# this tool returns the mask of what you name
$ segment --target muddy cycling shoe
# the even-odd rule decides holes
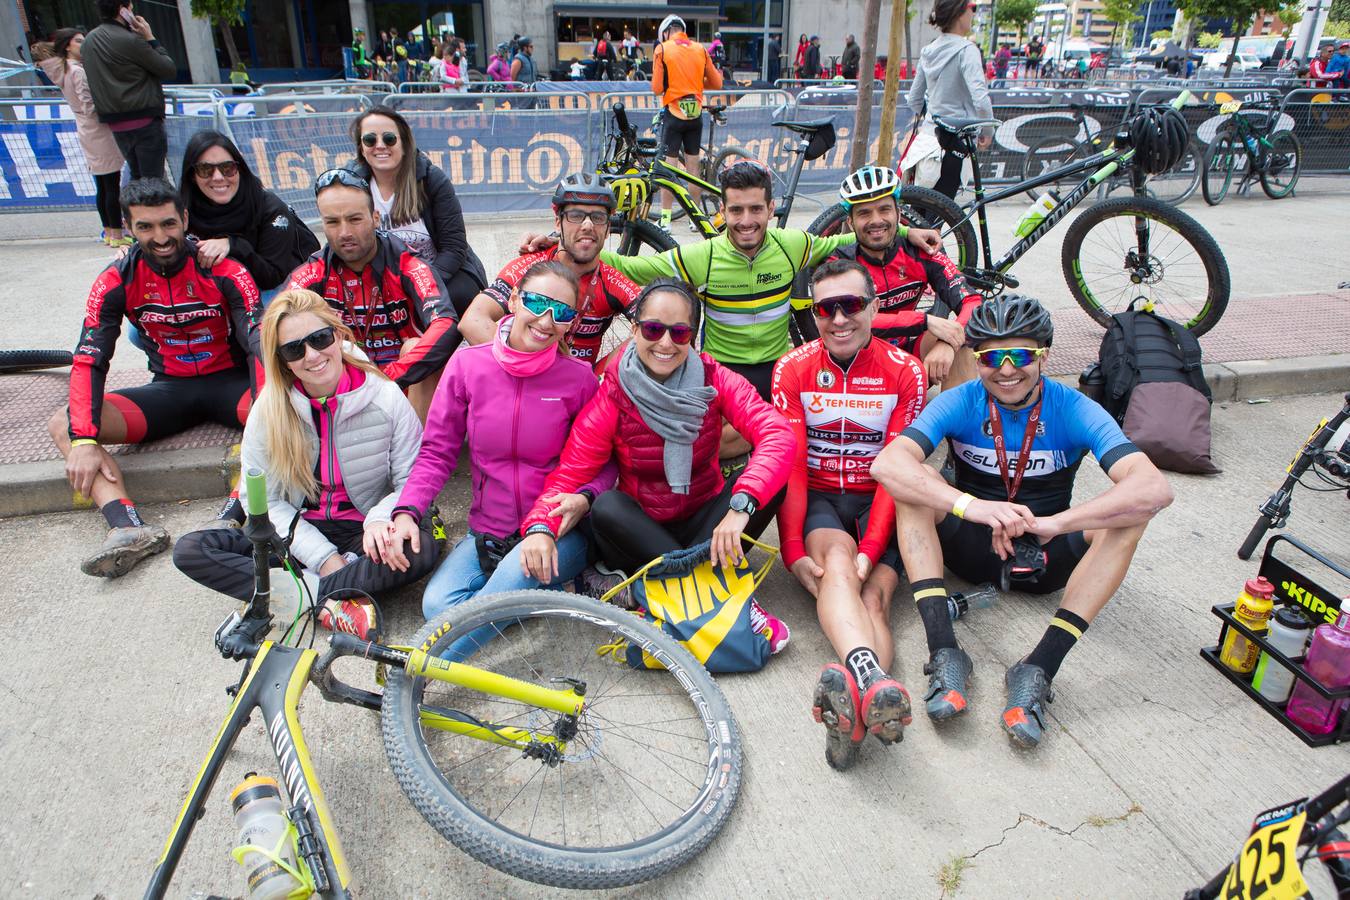
[[[836,663],[830,663],[823,668],[814,690],[812,713],[815,720],[826,727],[826,761],[835,770],[846,770],[856,762],[858,751],[866,733],[861,721],[859,693],[856,681],[846,668]]]
[[[161,525],[149,525],[118,527],[110,529],[100,549],[81,564],[81,570],[84,574],[97,577],[114,578],[124,575],[144,558],[163,552],[170,546],[170,536]]]
[[[967,707],[968,682],[973,670],[973,662],[966,652],[959,647],[951,648],[941,648],[933,652],[923,671],[929,676],[929,687],[925,697],[927,714],[931,720],[940,721],[950,719],[964,712]]]
[[[1003,728],[1013,742],[1020,747],[1030,749],[1038,746],[1043,736],[1045,724],[1044,703],[1052,702],[1054,698],[1050,681],[1041,667],[1024,662],[1020,662],[1008,669],[1005,678],[1007,689],[1007,705],[1002,716]]]
[[[904,727],[912,722],[910,697],[904,687],[893,678],[886,676],[875,680],[864,694],[861,703],[861,716],[866,731],[876,737],[882,744],[889,745],[903,741]]]

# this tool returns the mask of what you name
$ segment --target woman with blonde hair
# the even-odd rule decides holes
[[[462,317],[475,295],[487,285],[485,268],[469,245],[462,210],[449,177],[418,150],[411,128],[405,117],[388,107],[377,106],[360,114],[352,123],[351,131],[356,157],[349,167],[369,182],[374,205],[380,219],[379,226],[399,238],[412,253],[432,267],[441,277],[456,311]]]
[[[304,567],[303,576],[312,598],[321,605],[318,622],[325,627],[372,639],[380,634],[374,605],[361,600],[330,598],[330,594],[383,594],[419,580],[435,567],[438,549],[427,520],[415,542],[395,541],[391,514],[416,459],[423,430],[417,417],[401,390],[353,347],[351,333],[320,295],[306,290],[288,290],[275,297],[261,321],[260,350],[267,382],[255,401],[245,427],[241,453],[241,469],[259,468],[267,474],[269,517],[279,533],[289,537],[292,560]],[[250,598],[254,582],[250,541],[238,530],[214,528],[190,533],[176,542],[174,564],[193,580],[242,601]]]

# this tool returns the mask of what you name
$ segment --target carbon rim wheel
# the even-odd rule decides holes
[[[1153,199],[1132,197],[1108,200],[1080,215],[1067,230],[1062,252],[1062,267],[1076,301],[1099,323],[1108,325],[1113,314],[1124,311],[1139,296],[1151,303],[1160,315],[1173,319],[1199,335],[1213,328],[1227,307],[1230,285],[1228,266],[1215,240],[1197,221],[1169,205]],[[1142,224],[1147,251],[1141,253],[1139,230]]]
[[[1269,137],[1270,146],[1267,150],[1267,164],[1265,170],[1260,173],[1260,180],[1264,191],[1271,199],[1280,199],[1291,194],[1297,184],[1301,165],[1301,146],[1295,134],[1290,131],[1279,131]]]
[[[1222,133],[1215,136],[1206,154],[1202,184],[1203,197],[1208,205],[1218,205],[1225,197],[1231,184],[1236,162],[1233,137],[1228,133]]]
[[[606,246],[621,255],[632,256],[660,253],[673,248],[678,245],[673,238],[654,223],[641,220],[632,220],[616,215],[611,217],[610,234]]]
[[[440,833],[478,860],[513,875],[540,883],[571,888],[611,888],[659,877],[697,855],[719,832],[734,805],[740,787],[741,747],[737,725],[718,686],[683,646],[630,613],[583,597],[559,591],[523,591],[477,598],[426,624],[413,643],[437,657],[453,649],[463,663],[547,687],[584,682],[586,703],[582,714],[570,723],[555,712],[433,680],[391,672],[385,692],[381,719],[392,769],[414,805]],[[536,737],[542,757],[431,726],[434,715],[457,717],[459,722],[524,728]],[[597,652],[617,639],[637,646],[667,667],[652,671],[631,669],[623,660]]]

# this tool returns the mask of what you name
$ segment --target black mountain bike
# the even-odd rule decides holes
[[[1255,818],[1251,833],[1231,864],[1202,887],[1186,892],[1184,900],[1254,900],[1261,897],[1300,897],[1309,895],[1302,873],[1304,864],[1315,854],[1327,869],[1339,900],[1350,900],[1350,840],[1341,829],[1350,819],[1350,776],[1346,776],[1326,791],[1310,799],[1306,798],[1265,811]]]
[[[1291,130],[1274,130],[1280,116],[1274,101],[1246,104],[1236,100],[1223,104],[1219,110],[1230,118],[1219,128],[1206,153],[1203,195],[1209,205],[1219,205],[1227,195],[1236,170],[1242,171],[1237,193],[1247,191],[1253,181],[1259,181],[1268,198],[1277,199],[1292,195],[1298,179],[1301,165],[1301,143]],[[1258,111],[1243,111],[1254,107]]]
[[[1238,558],[1248,560],[1268,530],[1283,528],[1290,515],[1293,489],[1297,484],[1314,491],[1346,491],[1350,497],[1350,435],[1345,439],[1339,450],[1328,449],[1328,445],[1339,430],[1350,418],[1350,393],[1346,393],[1344,406],[1334,417],[1324,419],[1301,447],[1289,466],[1283,483],[1259,508],[1259,517],[1238,551]],[[1301,479],[1311,469],[1323,483],[1323,487],[1307,483]]]
[[[1077,217],[1066,232],[1061,255],[1062,269],[1074,299],[1097,323],[1108,326],[1114,313],[1124,311],[1141,296],[1146,307],[1180,323],[1199,336],[1214,327],[1226,308],[1231,288],[1227,263],[1216,241],[1196,220],[1168,204],[1145,195],[1149,175],[1135,158],[1141,149],[1131,144],[1131,120],[1126,122],[1111,144],[1091,155],[986,195],[980,174],[976,138],[982,129],[999,123],[993,120],[934,118],[934,123],[956,137],[964,153],[974,158],[974,200],[960,207],[946,196],[925,188],[905,187],[901,195],[901,216],[904,223],[942,230],[945,253],[960,266],[971,286],[990,298],[1019,285],[1009,269],[1090,194],[1119,171],[1129,174],[1134,194],[1101,202]],[[985,211],[990,204],[1040,188],[1065,183],[1075,185],[1060,195],[1054,208],[995,263]],[[838,203],[820,215],[807,229],[817,235],[831,234],[847,227],[847,211]],[[1191,95],[1186,91],[1169,105],[1178,109]],[[970,220],[978,221],[979,239]]]

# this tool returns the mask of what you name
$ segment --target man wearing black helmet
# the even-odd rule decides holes
[[[560,235],[561,242],[542,251],[524,254],[506,265],[494,281],[474,298],[461,323],[461,332],[470,344],[491,342],[499,321],[506,315],[512,291],[518,281],[536,262],[556,258],[569,266],[577,274],[580,284],[581,316],[566,338],[571,355],[597,367],[603,362],[599,352],[602,340],[614,316],[621,313],[635,300],[639,290],[636,284],[600,260],[599,256],[609,232],[609,216],[616,206],[613,190],[594,174],[584,173],[566,177],[559,184],[553,197],[556,233]]]
[[[1026,593],[1065,592],[1045,634],[1029,655],[1006,671],[1007,701],[1001,720],[1005,731],[1019,747],[1036,747],[1045,731],[1044,703],[1054,699],[1049,688],[1065,656],[1121,584],[1148,521],[1173,500],[1165,478],[1101,407],[1076,391],[1044,377],[1043,370],[1054,333],[1049,313],[1034,299],[1009,294],[983,302],[966,324],[966,343],[975,353],[978,379],[944,392],[878,457],[871,474],[895,499],[898,531],[908,534],[900,550],[929,643],[927,713],[936,722],[964,713],[972,660],[958,645],[951,622],[942,565],[973,584],[992,580]],[[1071,494],[1078,465],[1090,449],[1114,485],[1098,496],[1074,505]],[[954,488],[922,462],[946,439],[956,472]]]

